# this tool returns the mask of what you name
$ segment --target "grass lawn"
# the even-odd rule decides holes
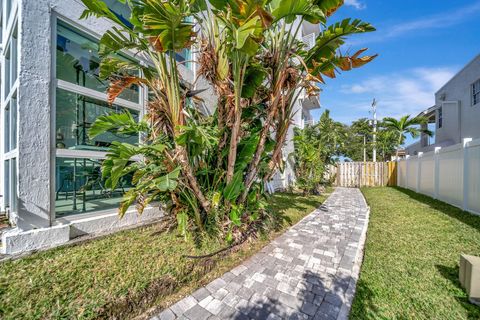
[[[187,242],[174,231],[163,231],[162,223],[121,232],[99,239],[72,246],[59,248],[35,254],[19,260],[5,262],[0,264],[0,319],[79,319],[114,318],[128,319],[143,313],[153,306],[165,307],[229,270],[259,250],[272,239],[288,227],[286,222],[278,230],[262,236],[252,242],[248,242],[228,254],[211,258],[207,260],[195,260],[183,258],[183,254],[203,254],[212,252],[226,245],[220,242],[213,242],[198,249],[191,241]],[[273,196],[270,205],[272,209],[283,212],[294,224],[321,204],[327,195],[306,197],[292,194],[278,194]]]
[[[362,190],[371,208],[371,212],[363,264],[350,319],[480,319],[480,308],[469,303],[465,292],[461,289],[458,279],[459,254],[463,253],[480,256],[480,218],[444,203],[408,190],[397,188],[366,188]]]

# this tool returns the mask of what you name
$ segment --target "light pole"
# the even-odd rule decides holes
[[[377,102],[375,98],[374,98],[372,103],[373,115],[373,162],[376,162],[376,141],[377,123],[377,119],[376,108]]]
[[[364,142],[363,147],[363,157],[365,163],[366,161],[366,136],[364,133],[363,138]]]

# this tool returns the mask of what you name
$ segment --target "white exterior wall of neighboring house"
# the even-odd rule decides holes
[[[302,91],[294,107],[293,114],[293,124],[289,128],[285,143],[285,147],[282,151],[283,158],[285,162],[285,168],[283,172],[277,172],[274,176],[270,185],[272,190],[284,190],[295,183],[294,162],[292,155],[294,151],[294,145],[293,141],[294,135],[294,127],[303,128],[307,125],[313,125],[313,118],[311,114],[311,110],[320,108],[320,104],[319,97],[306,97],[305,91]],[[301,27],[301,31],[297,36],[298,39],[304,42],[308,49],[312,48],[314,46],[316,37],[320,31],[319,26],[304,21]],[[299,23],[298,19],[295,23]]]
[[[407,154],[411,155],[415,155],[419,152],[427,152],[432,151],[437,147],[445,147],[457,144],[462,142],[464,138],[471,138],[475,139],[480,138],[480,101],[473,105],[473,84],[480,80],[480,55],[478,55],[440,89],[435,93],[435,106],[429,109],[434,116],[435,126],[435,143],[430,145],[426,144],[424,137],[419,141],[407,147]]]
[[[163,211],[157,207],[149,207],[139,217],[133,207],[122,220],[117,216],[117,204],[107,201],[119,201],[119,194],[109,193],[98,186],[94,187],[99,162],[105,157],[106,151],[101,145],[79,142],[79,130],[85,130],[93,119],[87,120],[89,113],[106,109],[106,91],[86,83],[94,78],[91,65],[95,50],[88,49],[112,26],[108,20],[93,18],[78,20],[85,7],[80,0],[12,0],[2,2],[1,76],[0,149],[0,210],[7,212],[14,227],[2,234],[2,245],[0,253],[12,254],[61,244],[81,235],[112,231],[123,227],[157,220],[163,216]],[[115,109],[126,108],[141,116],[144,110],[147,93],[141,89],[127,97],[117,99]],[[214,111],[217,100],[211,87],[200,78],[196,84],[196,89],[209,89],[200,94],[210,114]],[[296,126],[303,126],[305,116],[313,106],[311,100],[308,104],[298,103],[298,111],[294,120]],[[180,65],[180,72],[186,81],[193,82],[196,76],[195,70]],[[78,186],[89,183],[106,197],[97,200],[98,195],[89,191],[78,192]],[[57,68],[58,47],[65,49],[60,58],[76,57],[75,65],[68,59],[62,62],[66,67]],[[284,187],[292,181],[293,173],[290,164],[280,180]],[[285,157],[293,151],[293,131],[290,131],[284,152]],[[116,10],[117,0],[104,0]],[[68,74],[68,66],[77,68],[76,75]],[[304,34],[309,29],[315,29],[313,25],[304,27]],[[126,52],[125,58],[134,58],[134,54]],[[73,113],[70,108],[73,104],[76,108]]]

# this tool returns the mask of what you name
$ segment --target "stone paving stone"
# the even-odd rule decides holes
[[[210,295],[210,292],[203,287],[193,293],[192,295],[197,301],[201,301],[206,298],[206,297]]]
[[[156,320],[160,319],[161,320],[172,320],[176,318],[175,314],[169,308],[164,310],[156,317],[159,318],[154,320]]]
[[[184,313],[185,314],[183,315],[192,320],[205,320],[212,316],[212,313],[211,313],[197,304],[198,305],[196,305]]]
[[[153,316],[151,320],[163,320],[184,319],[195,320],[207,319],[211,320],[226,319],[242,320],[257,319],[319,319],[334,320],[347,319],[349,307],[353,298],[359,259],[363,245],[365,228],[368,222],[368,209],[361,193],[358,189],[337,188],[325,203],[283,234],[266,246],[258,253],[243,263],[172,306]]]

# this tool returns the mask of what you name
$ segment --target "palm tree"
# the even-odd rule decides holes
[[[392,117],[388,117],[383,119],[383,125],[385,128],[393,131],[397,137],[397,149],[396,154],[397,160],[399,152],[398,147],[402,145],[406,139],[406,135],[409,134],[412,138],[416,138],[422,133],[432,136],[434,134],[424,127],[428,124],[428,119],[421,116],[413,118],[409,115],[407,115],[402,117],[398,120]]]

